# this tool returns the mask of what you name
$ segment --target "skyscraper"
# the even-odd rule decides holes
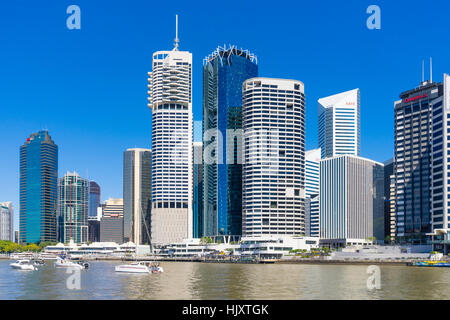
[[[434,221],[438,226],[443,223],[444,198],[442,194],[442,188],[444,184],[443,167],[447,158],[442,153],[448,147],[444,143],[442,118],[443,84],[430,81],[424,81],[417,88],[403,92],[400,96],[401,100],[395,101],[395,135],[394,158],[395,193],[394,198],[396,215],[395,219],[396,235],[396,240],[417,242],[426,240],[426,234],[432,231],[432,211],[436,216]],[[436,139],[433,147],[433,135]],[[433,169],[433,163],[437,165]]]
[[[367,243],[368,238],[374,237],[378,240],[384,240],[384,179],[383,164],[367,159],[351,155],[343,155],[321,160],[320,167],[320,198],[319,203],[320,219],[320,233],[321,243],[335,247],[344,246],[348,244],[358,244]]]
[[[60,237],[60,242],[68,242],[72,240],[76,243],[84,243],[88,241],[88,214],[89,180],[82,178],[75,172],[71,173],[69,172],[59,179],[58,186],[58,214],[61,224],[60,228],[61,232]]]
[[[385,218],[384,220],[385,224],[384,231],[385,239],[391,239],[391,227],[392,223],[391,218],[391,207],[393,202],[391,198],[391,186],[394,164],[393,158],[384,162],[384,214]]]
[[[203,235],[203,146],[202,142],[194,142],[194,149],[193,180],[193,238],[201,238]]]
[[[151,170],[152,152],[148,149],[132,148],[125,151],[123,157],[123,182],[124,210],[123,229],[125,242],[131,241],[138,245],[149,243],[151,206]]]
[[[185,238],[192,238],[193,166],[193,127],[192,104],[192,56],[190,52],[178,50],[179,43],[177,30],[174,49],[170,51],[158,51],[153,54],[152,70],[149,74],[149,102],[148,106],[152,111],[152,202],[151,225],[151,245],[157,245],[181,241]]]
[[[321,149],[321,154],[322,158],[331,157],[344,154],[360,155],[360,93],[359,89],[354,89],[349,91],[323,98],[318,100],[318,115],[319,119],[318,122],[319,146]]]
[[[244,154],[243,177],[243,236],[278,235],[305,235],[305,103],[304,86],[302,82],[293,80],[262,78],[253,78],[245,81],[243,85],[243,127],[244,133],[243,146]]]
[[[319,237],[319,194],[320,170],[321,148],[306,151],[305,156],[305,229],[306,236],[310,236]]]
[[[51,138],[47,131],[40,131],[32,134],[20,148],[20,239],[21,243],[37,243],[43,241],[51,241],[53,242],[57,240],[57,223],[56,219],[57,199],[58,148]]]
[[[242,235],[242,164],[240,160],[242,156],[242,85],[245,80],[258,76],[257,57],[245,50],[240,50],[233,46],[228,48],[218,47],[213,53],[204,59],[203,72],[203,124],[205,157],[215,161],[204,161],[204,213],[205,235],[211,236],[216,235]]]
[[[448,234],[450,227],[450,136],[450,75],[444,74],[443,84],[439,87],[444,92],[437,92],[441,97],[433,101],[432,125],[432,188],[431,192],[432,202],[431,213],[432,215],[431,226],[433,233],[435,230],[442,229]],[[413,101],[413,113],[415,104]],[[431,94],[437,94],[432,91]]]
[[[89,188],[89,215],[88,213],[89,218],[92,218],[97,216],[97,210],[101,203],[101,189],[99,185],[94,181],[90,181]]]
[[[0,203],[0,240],[13,241],[14,241],[14,235],[13,224],[14,214],[13,207],[11,202],[2,202],[4,203]]]
[[[319,194],[319,183],[320,173],[319,175],[320,168],[321,152],[321,148],[317,149],[310,150],[305,152],[305,197],[310,197],[315,194]]]

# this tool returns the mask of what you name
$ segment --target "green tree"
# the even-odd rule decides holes
[[[23,249],[24,251],[39,252],[40,250],[39,246],[34,243],[30,244],[29,244],[23,247]]]

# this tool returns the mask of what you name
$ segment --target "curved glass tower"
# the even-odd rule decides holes
[[[242,141],[242,85],[245,80],[258,76],[257,58],[250,52],[233,47],[227,48],[219,47],[210,55],[204,59],[203,74],[203,127],[204,139],[203,144],[205,160],[204,165],[204,236],[225,235],[242,235],[242,163],[241,159]]]

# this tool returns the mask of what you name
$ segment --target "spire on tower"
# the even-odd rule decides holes
[[[178,35],[178,15],[176,15],[176,36],[174,42],[174,49],[172,50],[178,51],[179,42]]]

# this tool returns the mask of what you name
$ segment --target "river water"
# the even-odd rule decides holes
[[[355,265],[327,265],[273,264],[262,265],[252,264],[231,264],[167,262],[161,264],[165,272],[161,274],[119,274],[114,272],[114,266],[120,262],[90,261],[90,268],[81,272],[79,289],[68,289],[67,281],[70,276],[65,269],[55,268],[52,262],[48,262],[36,271],[21,271],[10,268],[11,260],[0,260],[0,299],[206,299],[372,299],[450,299],[450,268],[425,268],[401,266],[380,266],[381,289],[367,289],[367,266]]]

